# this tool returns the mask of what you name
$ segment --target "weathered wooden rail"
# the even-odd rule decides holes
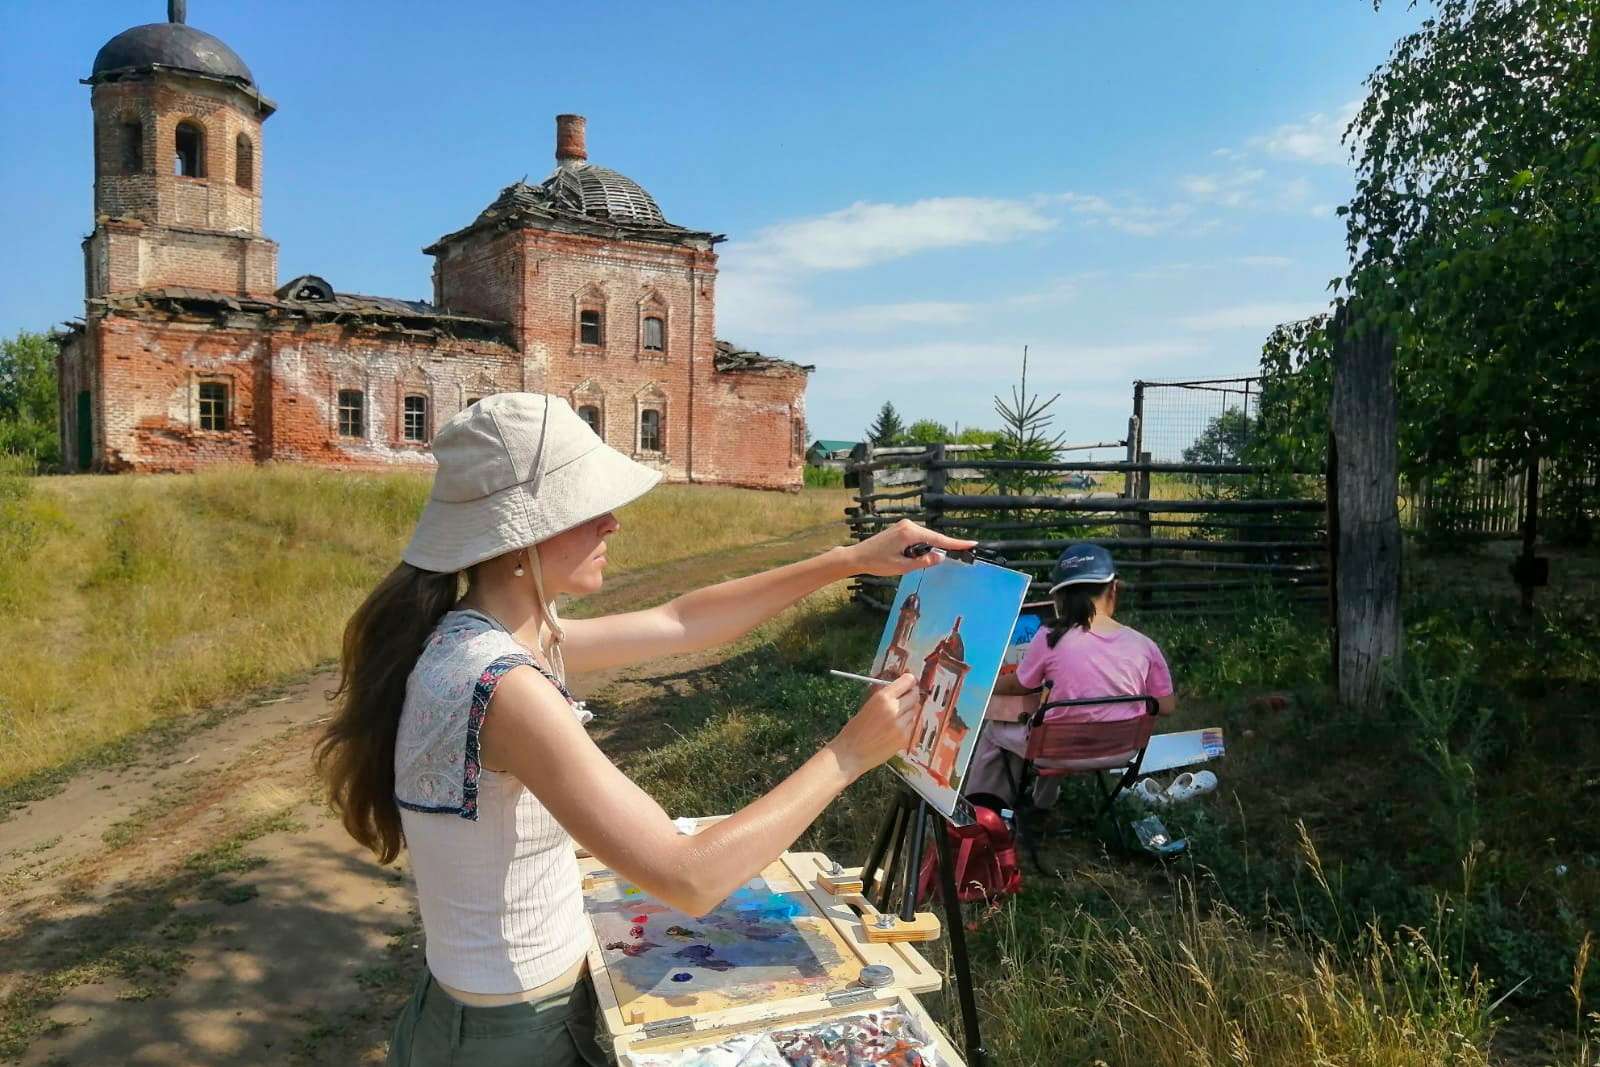
[[[1066,545],[1087,541],[1105,546],[1115,554],[1129,604],[1149,611],[1226,612],[1254,603],[1254,593],[1264,588],[1293,603],[1327,605],[1329,566],[1325,503],[1320,497],[1320,477],[1306,476],[1307,496],[1256,497],[1249,489],[1273,471],[1254,465],[1159,462],[1142,459],[1025,461],[988,458],[980,447],[933,445],[867,451],[846,469],[858,492],[846,519],[855,538],[862,539],[906,518],[949,534],[978,539],[982,551],[1002,557],[1008,566],[1034,575],[1030,600],[1048,599],[1048,573]],[[1065,478],[1074,475],[1115,475],[1114,490],[1076,488],[1050,493],[997,492],[997,481],[1018,474]],[[898,580],[865,577],[857,580],[855,599],[885,611]],[[1162,493],[1206,490],[1207,496],[1157,496],[1153,475],[1167,476]]]

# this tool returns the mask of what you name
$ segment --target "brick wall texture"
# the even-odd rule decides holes
[[[774,359],[751,371],[718,370],[715,334],[716,257],[708,244],[538,226],[467,228],[435,245],[434,306],[344,314],[275,293],[277,246],[262,234],[262,112],[257,99],[226,84],[162,71],[93,86],[96,226],[84,243],[87,310],[84,326],[65,341],[61,358],[62,441],[69,468],[111,471],[191,471],[216,462],[290,461],[353,469],[432,464],[426,438],[470,401],[503,390],[543,391],[564,397],[594,420],[605,442],[676,479],[792,490],[802,485],[806,369]],[[201,130],[203,162],[199,176],[175,175],[179,123]],[[79,413],[86,399],[92,454],[79,455]],[[585,311],[599,317],[598,344],[583,331]]]

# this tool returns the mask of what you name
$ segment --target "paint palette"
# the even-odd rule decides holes
[[[909,943],[870,942],[861,914],[821,884],[832,863],[821,853],[786,853],[706,916],[691,917],[664,904],[589,858],[580,859],[586,910],[596,936],[588,959],[602,1015],[622,1067],[829,1067],[834,1062],[870,1067],[961,1067],[961,1061],[913,995],[939,989],[942,977]],[[888,987],[870,990],[860,983],[864,966],[894,978]]]
[[[683,1014],[824,992],[853,982],[863,964],[783,865],[775,862],[706,916],[692,917],[667,906],[625,881],[591,879],[585,904],[624,1019],[631,1023],[646,1023]]]
[[[955,1067],[960,1062],[935,1035],[937,1031],[916,1004],[896,998],[877,1001],[862,1008],[834,1013],[818,1013],[771,1028],[745,1032],[723,1029],[689,1039],[669,1039],[641,1043],[619,1054],[621,1067]]]

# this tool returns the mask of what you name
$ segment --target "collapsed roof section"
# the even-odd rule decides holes
[[[727,341],[717,340],[715,344],[714,367],[720,373],[748,373],[778,376],[807,375],[815,370],[815,365],[805,365],[741,348]]]
[[[262,326],[289,321],[325,323],[426,337],[445,337],[486,342],[512,347],[511,324],[446,311],[426,302],[357,294],[335,293],[325,280],[313,275],[303,275],[281,287],[272,298],[243,296],[207,289],[168,286],[117,294],[90,302],[116,314],[213,321],[220,325],[237,324],[240,317],[257,319]]]

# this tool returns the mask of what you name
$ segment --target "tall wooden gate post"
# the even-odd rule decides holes
[[[1335,667],[1340,704],[1359,711],[1374,711],[1381,699],[1385,662],[1398,666],[1401,655],[1400,583],[1402,548],[1398,511],[1397,401],[1394,378],[1394,338],[1386,331],[1354,329],[1349,306],[1342,307],[1334,321],[1333,380],[1330,415],[1333,513],[1330,537],[1335,546]]]
[[[942,530],[944,526],[943,503],[937,501],[947,492],[949,477],[948,471],[943,465],[948,454],[945,443],[937,443],[930,446],[922,461],[925,473],[923,487],[925,516],[923,521],[931,529]],[[936,502],[929,502],[930,497]]]

